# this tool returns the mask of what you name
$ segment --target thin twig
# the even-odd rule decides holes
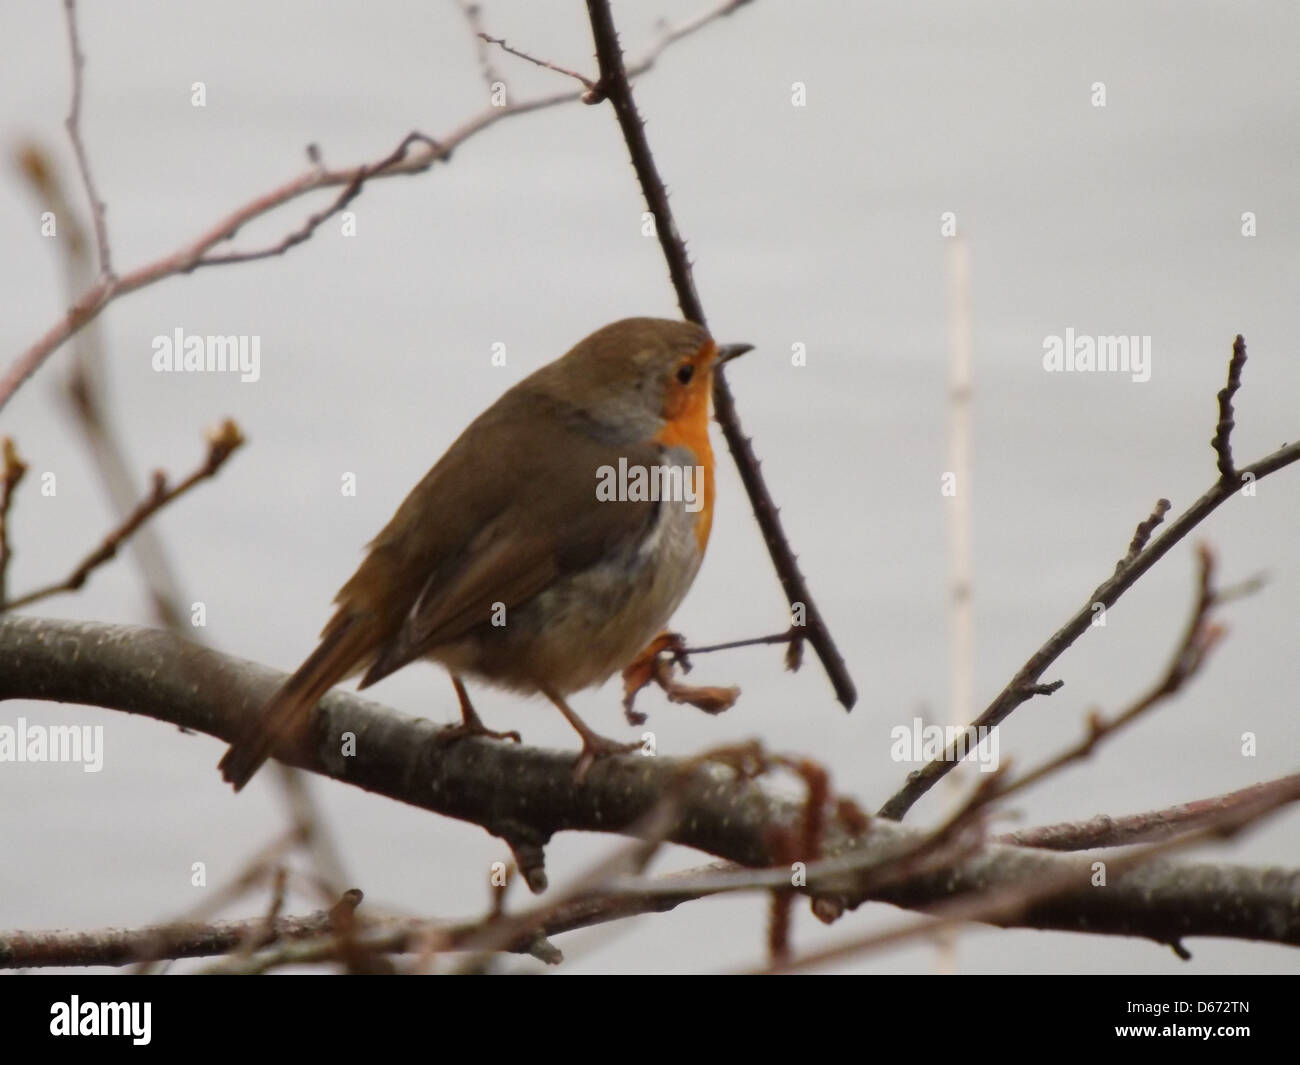
[[[13,600],[0,603],[0,613],[13,610],[54,595],[79,589],[93,571],[113,558],[122,544],[159,510],[185,493],[200,481],[215,475],[232,452],[243,443],[243,436],[233,421],[227,420],[208,436],[208,454],[198,469],[175,487],[169,487],[162,471],[155,472],[151,492],[124,521],[108,534],[100,545],[80,562],[67,578],[37,589]]]
[[[150,927],[158,942],[151,946],[145,941],[134,954],[136,974],[146,974],[154,970],[153,962],[171,957],[161,944],[178,935],[186,935],[184,930],[209,922],[216,913],[251,896],[277,875],[299,842],[296,826],[278,835],[258,848],[230,878],[205,892],[202,900],[182,914],[165,923]],[[306,887],[332,902],[335,896],[329,894],[321,884],[309,882]]]
[[[1117,572],[1132,561],[1148,543],[1153,532],[1163,521],[1165,516],[1171,507],[1169,499],[1161,498],[1156,503],[1149,517],[1138,524],[1125,557],[1117,563],[1116,568]]]
[[[819,857],[829,783],[826,771],[812,762],[767,755],[757,743],[735,747],[714,748],[681,762],[676,772],[660,792],[653,807],[635,823],[627,826],[623,832],[637,842],[603,859],[575,879],[567,890],[552,893],[545,902],[519,914],[503,915],[496,906],[489,912],[479,941],[481,955],[467,964],[469,970],[485,965],[488,956],[510,941],[543,942],[550,917],[568,904],[604,895],[613,879],[641,876],[651,859],[677,829],[684,795],[710,768],[722,763],[749,780],[778,767],[790,768],[806,779],[808,790],[800,820],[802,853],[805,860]],[[682,902],[689,897],[674,889],[673,897]],[[657,895],[658,886],[651,886],[646,894]]]
[[[762,637],[744,639],[711,645],[696,647],[685,647],[679,653],[680,657],[687,658],[692,655],[709,653],[751,646],[762,645],[785,644],[799,637],[798,630],[789,630],[785,632]]]
[[[679,810],[679,795],[689,769],[678,779],[682,782],[669,788],[650,811],[634,825],[628,826],[628,835],[634,838],[633,842],[600,859],[593,865],[578,875],[567,889],[551,892],[545,901],[517,914],[500,914],[491,911],[476,933],[462,936],[455,944],[455,949],[471,949],[475,953],[466,961],[463,971],[481,971],[492,953],[511,949],[511,944],[527,944],[531,954],[540,946],[551,960],[558,961],[563,956],[548,943],[550,924],[566,907],[602,893],[606,883],[618,874],[628,872],[641,873],[651,859],[662,847],[675,827]]]
[[[972,724],[976,728],[997,726],[1030,696],[1029,690],[1049,667],[1093,625],[1097,606],[1108,609],[1169,551],[1215,510],[1238,491],[1239,480],[1220,477],[1213,486],[1112,576],[1096,588],[1077,612],[1038,649]],[[916,802],[959,763],[946,753],[910,774],[904,784],[880,809],[880,816],[900,821]],[[1300,459],[1300,441],[1282,447],[1240,472],[1241,477],[1249,476],[1256,481]],[[1244,352],[1244,341],[1234,347],[1233,361],[1237,361],[1238,347]]]
[[[106,359],[98,318],[72,338],[73,359],[65,391],[120,521],[126,519],[136,507],[138,495],[133,475],[115,431],[102,386],[102,369]],[[69,301],[91,281],[93,270],[85,229],[63,186],[50,154],[34,142],[21,145],[16,154],[20,169],[39,199],[45,202],[60,220],[62,239],[55,242],[62,251],[61,261]],[[154,523],[144,523],[131,536],[132,551],[157,616],[170,629],[193,640],[198,632],[189,625],[178,581],[164,545]],[[335,897],[347,877],[322,815],[302,781],[299,770],[277,766],[299,839],[314,861],[320,878],[335,887]],[[4,582],[0,578],[0,604],[5,602]]]
[[[100,276],[104,280],[112,277],[111,255],[106,226],[106,205],[99,197],[92,174],[80,127],[81,107],[83,93],[85,58],[80,46],[76,7],[76,0],[63,0],[68,31],[73,77],[72,101],[66,125],[91,209]]]
[[[474,0],[461,0],[459,6],[474,40],[477,57],[484,82],[490,94],[494,91],[494,86],[498,83],[505,85],[504,80],[493,66],[490,49],[486,47],[482,19],[482,7]]]
[[[1283,791],[1293,796],[1300,796],[1300,773],[1288,776],[1214,797],[1196,800],[1157,810],[1121,816],[1099,815],[1082,822],[1066,822],[1024,829],[994,837],[994,842],[1059,851],[1076,851],[1138,844],[1168,838],[1201,828],[1215,819],[1222,811],[1256,803],[1274,792]]]
[[[527,53],[510,46],[505,39],[492,36],[484,32],[478,32],[477,36],[482,41],[499,47],[506,52],[537,66],[563,75],[578,81],[589,91],[596,89],[596,83],[578,72],[535,57]]]
[[[1219,416],[1211,446],[1217,454],[1217,464],[1222,480],[1236,483],[1237,477],[1232,455],[1230,437],[1235,424],[1234,417],[1233,399],[1241,384],[1242,370],[1247,357],[1244,337],[1239,334],[1234,341],[1228,372],[1227,385],[1217,393]]]
[[[0,604],[5,601],[8,565],[12,555],[9,539],[8,521],[14,491],[28,469],[20,457],[11,438],[5,436],[0,442],[0,459],[3,463],[3,470],[0,479]]]
[[[252,261],[279,256],[310,238],[322,223],[341,211],[360,194],[366,181],[389,172],[405,172],[402,168],[412,144],[423,144],[432,154],[430,158],[446,158],[445,147],[417,130],[408,134],[390,154],[376,163],[360,166],[351,180],[327,207],[310,215],[300,227],[269,246],[257,250],[217,254],[205,253],[182,271],[188,273],[200,267]]]
[[[1214,559],[1208,548],[1201,544],[1198,548],[1199,577],[1197,597],[1183,635],[1164,672],[1151,688],[1116,716],[1107,719],[1094,712],[1087,718],[1087,732],[1078,742],[1031,771],[998,788],[990,798],[1000,800],[1025,789],[1071,764],[1089,756],[1097,745],[1180,691],[1200,670],[1224,633],[1223,627],[1210,624],[1209,613],[1220,601],[1213,585]]]
[[[436,141],[440,148],[416,152],[399,165],[391,165],[379,173],[373,164],[328,171],[315,162],[307,172],[241,206],[180,249],[120,276],[103,277],[79,295],[55,324],[17,357],[0,378],[0,409],[55,350],[120,297],[167,278],[199,268],[247,258],[224,258],[208,254],[213,248],[234,237],[245,225],[277,208],[321,188],[347,186],[356,181],[422,173],[440,161],[447,161],[456,147],[501,120],[581,100],[584,92],[571,91],[544,95],[502,107],[488,107]],[[651,68],[666,47],[735,7],[730,2],[662,36],[629,70],[636,75]],[[260,257],[274,253],[274,245]]]
[[[105,354],[99,320],[94,321],[72,339],[73,351],[65,393],[119,520],[131,512],[138,500],[138,485],[114,427],[102,385]],[[64,278],[66,299],[71,302],[94,278],[93,252],[77,208],[71,203],[50,153],[33,141],[20,146],[16,154],[19,167],[39,201],[58,217],[61,239],[52,243],[57,245]],[[160,622],[173,630],[193,635],[173,566],[153,524],[143,526],[132,540],[133,552],[144,585]]]
[[[686,246],[678,232],[666,192],[633,99],[628,74],[607,0],[586,0],[601,74],[597,89],[613,106],[646,202],[654,218],[656,231],[683,316],[688,320],[706,326],[703,309],[695,285]],[[722,373],[714,374],[713,400],[717,417],[740,474],[773,563],[792,611],[802,604],[806,625],[805,637],[817,653],[841,704],[849,710],[858,697],[845,663],[813,599],[782,526],[777,508],[763,479],[751,441],[744,433],[729,386]],[[728,15],[737,5],[731,4],[719,13]]]
[[[1033,696],[1040,695],[1049,696],[1053,694],[1064,686],[1064,681],[1059,679],[1054,681],[1045,683],[1034,683],[1023,685],[1018,692],[1027,698]]]

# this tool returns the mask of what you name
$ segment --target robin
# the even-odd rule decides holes
[[[486,729],[469,700],[463,677],[550,699],[582,738],[579,775],[599,756],[636,749],[595,734],[568,706],[565,696],[603,682],[630,663],[662,629],[687,592],[700,566],[710,534],[714,499],[714,459],[708,432],[712,377],[723,363],[751,349],[749,344],[718,346],[701,326],[679,321],[635,317],[608,325],[515,385],[472,422],[405,499],[335,600],[337,608],[316,649],[276,692],[219,764],[224,777],[239,791],[276,749],[299,738],[318,701],[332,686],[359,672],[363,689],[416,659],[431,659],[449,670],[463,716],[453,735],[506,736]]]

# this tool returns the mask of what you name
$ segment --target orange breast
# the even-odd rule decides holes
[[[657,436],[656,441],[666,447],[680,446],[689,449],[695,457],[695,463],[703,468],[703,507],[697,512],[695,530],[700,552],[706,548],[711,529],[715,493],[714,472],[714,458],[709,433],[712,375],[709,371],[697,374],[688,386],[673,393],[669,398],[666,411],[667,423]],[[711,361],[711,352],[702,361]]]

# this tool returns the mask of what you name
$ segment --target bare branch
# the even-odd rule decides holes
[[[1208,548],[1202,545],[1197,549],[1200,572],[1197,597],[1185,631],[1164,672],[1151,688],[1115,717],[1107,720],[1097,713],[1089,714],[1086,733],[1080,741],[1038,767],[997,790],[995,797],[999,800],[1020,791],[1074,763],[1089,756],[1097,745],[1180,691],[1202,668],[1210,653],[1222,637],[1224,630],[1219,626],[1210,624],[1209,613],[1219,600],[1213,585],[1214,559]]]
[[[14,491],[27,470],[26,464],[21,460],[11,438],[5,436],[0,442],[0,458],[3,462],[3,470],[0,479],[0,604],[4,604],[6,592],[7,568],[12,555],[9,539],[8,520]]]
[[[273,244],[259,250],[219,254],[205,253],[181,271],[186,273],[207,266],[253,261],[282,255],[290,249],[308,240],[322,223],[341,211],[360,194],[366,181],[390,173],[401,172],[412,145],[421,144],[430,149],[429,161],[447,157],[448,151],[444,146],[417,131],[407,135],[392,153],[375,163],[357,167],[354,176],[326,208],[309,216],[301,226]]]
[[[1033,687],[1047,669],[1093,625],[1096,607],[1108,609],[1173,547],[1238,490],[1241,477],[1256,481],[1300,459],[1300,441],[1282,447],[1240,472],[1240,478],[1221,478],[1159,535],[1095,589],[1078,611],[1039,648],[972,724],[975,728],[997,726],[1029,697]],[[911,773],[904,784],[879,810],[881,816],[900,821],[912,806],[959,763],[946,752],[944,756]]]
[[[175,487],[169,487],[162,471],[155,472],[151,492],[121,524],[109,533],[98,547],[83,559],[67,578],[40,588],[10,601],[0,603],[0,612],[10,611],[60,593],[79,589],[94,570],[115,557],[119,547],[159,510],[184,494],[200,481],[214,476],[232,452],[244,443],[242,435],[233,421],[227,420],[208,436],[208,454],[198,469]]]
[[[111,253],[106,227],[106,205],[99,197],[91,170],[80,127],[84,77],[85,57],[81,50],[77,23],[76,0],[63,0],[68,31],[73,76],[72,102],[66,125],[91,209],[100,277],[104,279],[112,278]]]
[[[279,759],[409,804],[480,825],[498,836],[532,839],[540,849],[558,831],[625,832],[655,809],[665,794],[679,786],[678,815],[666,840],[750,867],[772,866],[771,830],[803,825],[807,811],[726,762],[690,765],[668,757],[617,756],[599,761],[579,784],[572,777],[573,754],[473,738],[445,745],[440,727],[337,690],[323,698],[311,729],[293,748],[276,752]],[[1072,878],[1072,889],[1016,919],[1017,926],[1144,936],[1164,943],[1180,936],[1221,935],[1300,944],[1300,874],[1201,863],[1155,864],[1111,878],[1104,893],[1091,887],[1091,864],[1086,858],[990,844],[960,861],[876,888],[848,873],[809,878],[807,892],[845,910],[872,899],[918,909],[969,891],[991,891],[1056,875]],[[229,742],[281,682],[284,674],[200,648],[159,630],[7,615],[0,618],[0,698],[42,699],[96,705],[133,712],[203,731]],[[838,802],[835,815],[824,822],[822,851],[828,858],[867,863],[907,851],[927,834],[878,818],[851,817]],[[357,737],[355,757],[341,757],[343,733]]]
[[[843,959],[871,950],[917,938],[928,938],[973,921],[1007,927],[1021,926],[1027,921],[1039,920],[1076,894],[1079,886],[1066,869],[1044,871],[1043,878],[996,886],[958,896],[926,909],[932,919],[907,922],[898,928],[851,939],[762,971],[789,971]],[[1118,882],[1141,881],[1170,866],[1155,861],[1166,852],[1205,840],[1230,837],[1300,798],[1300,777],[1295,786],[1270,792],[1252,801],[1221,810],[1214,818],[1194,832],[1108,857],[1104,864],[1108,889]],[[1178,928],[1176,904],[1156,888],[1147,902],[1153,908],[1175,907],[1159,934],[1148,929],[1138,933],[1170,946],[1184,961],[1191,956],[1182,945],[1188,934]],[[1300,894],[1300,873],[1281,874],[1293,882],[1293,889]],[[1203,890],[1216,892],[1219,885],[1211,880],[1200,885]],[[1078,930],[1087,930],[1086,917]],[[1093,895],[1105,894],[1094,889]]]
[[[331,171],[314,163],[308,172],[243,205],[179,250],[120,276],[105,275],[73,301],[67,312],[29,347],[18,356],[0,378],[0,410],[21,385],[57,349],[119,297],[178,274],[190,272],[202,266],[245,260],[250,256],[231,258],[207,254],[215,247],[234,237],[242,227],[275,209],[319,189],[350,186],[361,176],[363,183],[369,179],[418,174],[430,169],[436,162],[448,160],[456,147],[501,120],[577,101],[585,94],[579,90],[541,96],[500,107],[489,107],[435,142],[440,148],[414,152],[402,162],[379,171],[376,163]],[[648,70],[667,47],[736,5],[729,3],[707,17],[702,16],[662,37],[629,71],[634,74]],[[278,254],[275,245],[252,257]],[[302,241],[287,243],[284,251]],[[315,231],[309,220],[304,228]]]
[[[123,519],[135,507],[139,494],[134,472],[116,433],[103,386],[103,369],[106,357],[98,319],[79,332],[72,342],[72,358],[64,391],[118,518]],[[15,154],[21,170],[38,200],[58,217],[62,238],[56,242],[65,283],[65,298],[71,302],[95,277],[92,249],[77,209],[71,203],[50,153],[35,141],[21,144]],[[132,539],[133,555],[159,622],[176,630],[183,625],[190,631],[174,569],[163,543],[152,525],[144,525]],[[6,600],[0,592],[0,604]]]
[[[1300,775],[1292,775],[1217,796],[1175,805],[1163,809],[1122,816],[1098,815],[1084,822],[1068,822],[1019,830],[996,837],[996,842],[1061,851],[1074,851],[1145,843],[1180,835],[1205,827],[1225,811],[1257,803],[1272,794],[1284,792],[1293,796],[1300,796]]]
[[[1165,516],[1171,507],[1169,499],[1161,498],[1156,503],[1149,517],[1138,524],[1125,557],[1117,563],[1116,568],[1117,572],[1132,561],[1142,550],[1149,541],[1152,534],[1163,521]]]
[[[330,928],[328,911],[319,911],[310,915],[294,917],[278,917],[268,923],[263,917],[240,921],[156,925],[132,929],[113,928],[77,932],[62,930],[31,932],[16,931],[0,932],[0,968],[21,968],[55,966],[124,966],[146,961],[195,957],[229,953],[245,943],[259,944],[281,940],[314,937]]]
[[[670,208],[667,194],[645,134],[644,124],[636,108],[608,0],[586,0],[601,73],[597,91],[612,104],[649,209],[654,217],[656,230],[684,318],[702,325],[706,323],[686,250]],[[751,440],[745,436],[729,386],[721,372],[714,375],[713,399],[717,418],[733,456],[791,610],[802,604],[807,629],[802,635],[817,653],[839,700],[846,709],[852,709],[858,694],[842,657],[810,593],[780,520],[779,512],[762,477]],[[739,4],[731,3],[717,10],[713,17],[733,12]],[[791,668],[798,663],[797,653],[786,658]]]
[[[477,36],[484,42],[495,45],[508,53],[535,65],[563,75],[578,81],[589,91],[595,90],[596,83],[578,72],[535,57],[509,45],[504,38],[495,37],[483,32],[478,32]]]
[[[786,632],[767,636],[745,639],[698,647],[685,647],[680,652],[680,658],[688,658],[692,655],[709,653],[751,646],[781,644],[787,644],[798,638],[798,630],[787,630]]]
[[[504,85],[504,80],[493,67],[490,51],[485,45],[486,37],[483,32],[482,7],[474,0],[460,0],[459,6],[473,37],[481,74],[490,94],[493,90],[493,86],[499,82]]]
[[[1233,460],[1230,439],[1235,423],[1234,418],[1233,399],[1241,384],[1241,376],[1246,358],[1246,348],[1243,336],[1237,335],[1234,341],[1228,372],[1227,384],[1218,394],[1219,417],[1211,444],[1217,455],[1217,464],[1222,480],[1237,483],[1237,475]]]

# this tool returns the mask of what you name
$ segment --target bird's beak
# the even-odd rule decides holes
[[[714,364],[716,368],[735,358],[753,350],[755,345],[744,343],[717,346],[718,354]]]

